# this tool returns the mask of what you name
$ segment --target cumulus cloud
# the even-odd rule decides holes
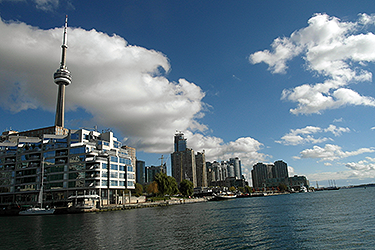
[[[52,11],[58,7],[59,5],[60,0],[31,0],[29,1],[34,3],[36,8],[41,10],[44,11]],[[26,0],[0,0],[0,2],[26,2]]]
[[[350,162],[345,164],[347,170],[335,172],[326,172],[311,174],[307,175],[310,180],[322,181],[325,180],[329,180],[352,179],[360,179],[375,178],[375,158],[367,157],[363,160],[356,162]]]
[[[317,146],[313,146],[313,148],[311,149],[306,149],[300,152],[301,157],[295,157],[298,159],[303,158],[307,158],[320,159],[320,161],[332,161],[357,155],[365,153],[370,153],[375,152],[374,148],[361,148],[355,151],[342,151],[342,149],[340,146],[331,144],[326,144],[324,148]]]
[[[264,161],[271,156],[258,152],[263,148],[264,145],[256,140],[250,137],[243,137],[239,138],[235,141],[233,141],[226,143],[220,138],[209,136],[205,136],[199,133],[194,134],[188,131],[185,135],[188,140],[188,147],[190,147],[197,151],[201,151],[205,150],[206,156],[206,161],[223,160],[227,160],[233,157],[238,157],[241,159],[242,165],[252,167],[256,163],[260,161]]]
[[[59,0],[34,0],[36,4],[36,8],[45,11],[51,11],[56,8],[57,8],[59,4]]]
[[[68,28],[68,38],[67,65],[72,74],[72,84],[66,87],[66,112],[73,112],[79,108],[92,116],[89,123],[117,129],[126,139],[126,144],[146,152],[157,153],[170,153],[173,149],[173,136],[176,129],[184,132],[190,147],[197,151],[205,150],[207,159],[215,160],[219,158],[225,159],[235,156],[241,158],[243,165],[265,159],[267,156],[258,152],[262,147],[261,143],[250,137],[240,138],[235,141],[226,143],[220,138],[202,135],[209,128],[198,120],[204,116],[206,105],[203,101],[205,94],[199,86],[182,78],[175,82],[168,80],[167,75],[170,69],[170,63],[167,57],[160,52],[133,45],[129,45],[125,39],[117,35],[110,35],[94,30],[86,30],[79,28]],[[54,112],[56,103],[57,85],[53,83],[53,74],[59,66],[63,29],[59,28],[44,30],[18,22],[5,22],[0,20],[0,107],[15,113],[30,109],[43,109]]]
[[[324,142],[330,140],[332,141],[334,139],[327,137],[322,137],[316,138],[312,135],[314,134],[321,133],[325,132],[325,133],[329,132],[333,134],[335,136],[339,136],[343,133],[346,132],[350,132],[350,128],[337,127],[334,125],[328,125],[330,126],[324,129],[323,129],[319,127],[311,126],[306,126],[305,128],[297,129],[291,129],[289,133],[280,138],[282,139],[278,141],[275,142],[286,145],[298,145],[302,144],[311,143],[315,144]]]
[[[366,70],[363,66],[368,62],[375,62],[375,35],[372,33],[358,34],[358,30],[364,30],[367,26],[375,24],[375,15],[360,14],[357,22],[344,22],[337,18],[328,16],[327,14],[315,14],[308,22],[308,26],[292,33],[290,37],[278,38],[271,44],[272,52],[268,50],[260,51],[256,52],[250,56],[250,62],[254,64],[263,62],[269,65],[269,70],[273,73],[285,73],[287,68],[287,62],[300,55],[303,57],[306,63],[306,68],[315,74],[325,77],[326,79],[323,83],[309,84],[303,84],[294,88],[282,90],[281,99],[291,101],[297,103],[297,107],[289,111],[294,114],[302,114],[321,113],[321,111],[328,109],[334,109],[349,105],[354,105],[375,106],[375,98],[361,95],[347,86],[351,83],[356,83],[364,81],[370,81],[372,78],[372,73]]]

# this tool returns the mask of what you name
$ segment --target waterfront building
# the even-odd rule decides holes
[[[131,158],[132,162],[135,163],[136,163],[137,159],[136,161],[136,149],[132,147],[125,145],[121,147],[126,150]]]
[[[266,164],[262,163],[258,163],[254,165],[252,170],[251,171],[253,186],[253,188],[258,189],[262,189],[264,186],[265,180],[267,179],[268,175],[268,168]]]
[[[301,176],[295,175],[294,176],[289,178],[289,187],[296,191],[299,191],[303,186],[307,188],[308,191],[310,184],[306,177],[305,176]]]
[[[0,204],[4,205],[17,202],[19,204],[36,204],[38,193],[41,188],[41,179],[44,175],[44,204],[58,204],[63,205],[67,203],[70,196],[79,195],[98,195],[101,205],[123,203],[125,189],[135,189],[135,168],[127,151],[121,148],[121,144],[110,131],[101,133],[84,129],[76,130],[69,130],[68,135],[50,134],[45,134],[44,130],[50,130],[54,127],[41,129],[9,134],[0,144]],[[36,136],[30,137],[21,135],[30,133]],[[40,135],[36,135],[37,130]]]
[[[272,170],[273,179],[274,178],[288,178],[288,170],[287,163],[281,160],[274,162],[274,166]]]
[[[299,190],[301,186],[305,186],[308,188],[309,184],[307,179],[303,176],[299,176],[289,177],[287,164],[283,161],[279,160],[274,162],[274,164],[270,164],[258,163],[253,166],[253,170],[251,172],[253,184],[253,188],[257,190],[261,190],[270,189],[276,190],[282,185],[289,189]]]

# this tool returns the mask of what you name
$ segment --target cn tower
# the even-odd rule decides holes
[[[65,86],[69,85],[71,82],[71,74],[67,68],[65,64],[66,64],[66,60],[67,40],[67,21],[68,17],[66,16],[63,36],[62,53],[60,67],[54,74],[54,81],[58,86],[58,93],[56,109],[55,126],[64,127],[64,119],[65,99]]]

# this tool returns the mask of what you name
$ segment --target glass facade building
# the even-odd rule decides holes
[[[16,132],[4,132],[0,144],[0,205],[19,204],[36,205],[38,192],[41,188],[42,178],[44,178],[44,204],[65,206],[70,196],[85,195],[96,195],[99,199],[100,205],[115,204],[123,204],[125,199],[125,189],[135,189],[135,163],[125,149],[121,147],[121,143],[114,137],[112,132],[99,132],[82,129],[78,130],[71,130],[64,134],[46,134],[46,129],[33,130],[33,136],[26,136],[28,131],[20,133]]]

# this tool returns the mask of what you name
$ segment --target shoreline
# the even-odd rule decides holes
[[[101,206],[100,208],[82,209],[67,209],[63,208],[61,209],[57,208],[55,212],[55,214],[83,213],[90,213],[103,212],[114,211],[134,209],[140,208],[155,207],[159,207],[175,205],[187,204],[192,203],[205,202],[209,201],[212,197],[207,197],[203,198],[188,198],[174,199],[163,201],[144,202],[134,203],[130,203],[118,205],[111,205]]]

